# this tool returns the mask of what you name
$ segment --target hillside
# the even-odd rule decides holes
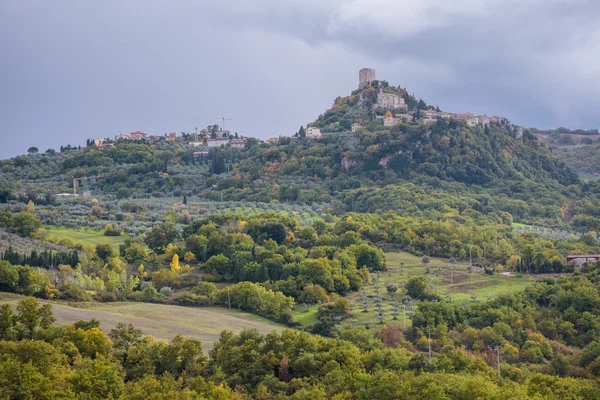
[[[600,157],[599,153],[600,149],[600,144],[593,144],[574,146],[562,146],[554,148],[554,154],[558,157],[563,160],[566,165],[586,179],[596,179],[600,178]]]
[[[81,149],[65,145],[60,153],[52,151],[0,161],[1,203],[15,199],[25,202],[32,200],[37,204],[56,204],[58,194],[73,192],[73,177],[81,178],[77,183],[80,192],[89,190],[92,196],[114,196],[118,199],[194,196],[210,201],[281,202],[324,206],[336,215],[351,211],[380,213],[391,210],[419,217],[449,219],[465,223],[506,223],[517,222],[584,231],[600,227],[596,184],[581,185],[578,176],[528,130],[510,124],[505,118],[448,113],[417,99],[404,88],[390,86],[386,81],[374,81],[352,92],[350,96],[337,98],[332,107],[307,126],[322,130],[315,138],[305,138],[304,127],[293,137],[283,137],[264,143],[252,138],[243,140],[243,145],[234,147],[226,138],[219,147],[207,147],[212,136],[196,139],[189,133],[170,141],[144,138],[136,140],[118,138],[106,146],[92,146]]]
[[[81,320],[95,319],[100,321],[100,327],[108,332],[116,327],[118,323],[132,323],[147,335],[151,335],[157,340],[167,341],[173,339],[177,334],[202,341],[203,349],[207,352],[219,338],[221,331],[226,329],[237,333],[243,329],[255,329],[264,334],[274,331],[281,331],[283,326],[251,314],[235,310],[231,311],[220,308],[194,308],[135,302],[99,304],[89,303],[82,303],[75,307],[60,303],[42,302],[51,305],[58,324],[71,324]],[[7,304],[14,306],[25,297],[0,292],[0,305]]]

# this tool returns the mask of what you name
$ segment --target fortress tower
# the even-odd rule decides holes
[[[375,69],[368,68],[364,68],[359,71],[359,84],[358,88],[361,89],[368,85],[372,82],[376,80],[376,73]]]

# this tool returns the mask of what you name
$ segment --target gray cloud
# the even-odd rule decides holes
[[[69,143],[82,144],[86,138],[110,136],[139,129],[151,133],[181,132],[216,122],[213,118],[191,119],[191,115],[233,117],[230,127],[240,133],[264,138],[291,133],[323,112],[336,96],[347,94],[356,86],[358,68],[377,67],[378,77],[405,88],[442,109],[503,115],[519,125],[546,127],[598,127],[599,92],[599,2],[582,0],[486,0],[436,1],[363,0],[301,1],[263,0],[178,1],[142,0],[92,2],[24,0],[4,0],[0,5],[0,157],[22,153],[32,144],[44,149]]]

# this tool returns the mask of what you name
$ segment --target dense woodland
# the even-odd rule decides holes
[[[131,325],[120,324],[107,335],[98,328],[98,321],[80,321],[72,325],[55,326],[50,305],[28,298],[20,301],[13,312],[8,304],[0,307],[0,394],[3,398],[42,399],[99,399],[112,398],[135,399],[242,399],[246,398],[343,399],[595,399],[600,398],[600,386],[591,378],[600,376],[600,366],[598,268],[592,268],[583,276],[544,281],[522,294],[502,297],[494,301],[464,307],[425,302],[419,308],[412,331],[403,333],[394,325],[372,330],[342,325],[335,340],[290,330],[264,335],[245,330],[238,335],[225,331],[208,355],[203,354],[201,342],[177,336],[168,343],[157,342]],[[501,377],[496,372],[496,346],[501,346]],[[342,313],[344,305],[337,301],[331,307]],[[430,361],[425,352],[432,345],[433,356]],[[425,335],[430,333],[432,338],[429,343]]]

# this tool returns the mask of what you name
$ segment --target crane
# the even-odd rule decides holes
[[[107,176],[105,175],[98,175],[94,176],[90,176],[78,177],[72,176],[73,180],[73,193],[76,197],[77,195],[77,181],[84,179],[95,178],[99,178]]]
[[[226,119],[228,121],[232,120],[232,118],[224,117],[214,117],[214,118],[222,121],[222,129],[224,132],[225,128],[225,123]],[[213,117],[201,116],[192,116],[192,118],[211,118]]]

